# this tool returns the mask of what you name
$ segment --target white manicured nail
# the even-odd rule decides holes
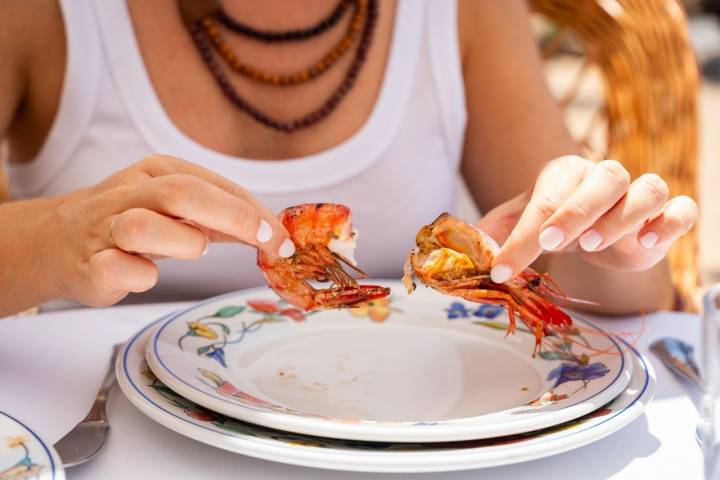
[[[294,243],[289,239],[285,239],[279,248],[278,252],[279,256],[283,258],[288,258],[295,254],[296,249]]]
[[[205,246],[201,254],[201,256],[205,256],[207,254],[209,247],[209,245],[210,241],[208,236],[206,234],[205,237]]]
[[[493,267],[490,272],[491,280],[496,283],[503,283],[510,279],[512,275],[512,271],[510,267],[504,264],[500,264]]]
[[[590,252],[594,251],[599,247],[603,240],[603,238],[596,229],[591,229],[580,237],[579,242],[580,245],[583,250]]]
[[[642,246],[648,249],[653,248],[656,244],[659,238],[656,232],[651,231],[644,234],[640,237],[640,242]]]
[[[539,243],[541,247],[545,250],[550,251],[554,250],[563,242],[565,237],[562,231],[558,227],[554,226],[550,226],[541,232],[539,236]]]
[[[266,220],[261,219],[259,225],[258,232],[257,230],[256,238],[259,243],[264,243],[268,241],[272,238],[273,234],[272,228]]]

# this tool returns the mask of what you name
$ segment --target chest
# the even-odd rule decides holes
[[[73,22],[70,35],[69,75],[64,88],[62,107],[41,155],[28,164],[9,170],[16,197],[60,194],[95,183],[151,153],[161,152],[183,158],[222,175],[252,191],[274,211],[292,204],[317,201],[347,203],[374,224],[397,228],[397,218],[405,218],[407,211],[422,212],[421,206],[443,205],[447,209],[447,192],[452,190],[463,138],[465,113],[463,91],[458,89],[459,64],[454,61],[454,14],[441,7],[450,3],[397,2],[398,11],[392,29],[392,46],[383,67],[382,90],[365,104],[349,96],[343,106],[364,112],[364,122],[346,135],[310,135],[308,142],[301,140],[308,132],[281,136],[277,142],[257,140],[257,134],[233,127],[218,137],[223,146],[205,144],[223,124],[213,116],[233,115],[226,123],[241,122],[244,115],[228,108],[222,95],[216,99],[223,105],[212,107],[211,100],[191,99],[195,88],[175,86],[171,80],[153,86],[148,60],[141,55],[142,41],[138,41],[124,0],[99,0],[89,5],[67,2],[65,12],[70,20],[81,14],[94,22]],[[177,128],[183,120],[203,124],[195,137]],[[172,94],[175,102],[163,105],[157,90],[179,88],[181,92]],[[346,123],[338,111],[318,129]],[[178,59],[169,54],[168,62],[186,62],[196,58],[184,50]],[[185,116],[171,113],[173,107],[183,111],[191,105],[200,110]],[[219,95],[211,82],[205,82],[206,96]],[[361,80],[352,93],[357,96],[368,90]],[[241,154],[247,149],[257,149],[254,155]],[[293,159],[276,161],[285,153]],[[205,74],[201,63],[195,73]],[[94,11],[80,11],[82,5]],[[322,138],[330,146],[317,143]],[[177,84],[186,82],[178,75]],[[263,153],[272,159],[261,160]]]
[[[332,113],[314,125],[289,134],[265,127],[234,105],[220,89],[181,20],[174,0],[159,0],[153,3],[130,0],[128,6],[136,37],[150,81],[163,107],[172,121],[187,136],[210,149],[238,157],[258,159],[279,159],[300,157],[326,150],[349,138],[365,123],[372,110],[381,89],[392,32],[395,0],[378,1],[378,15],[374,32],[370,37],[369,53],[352,87]],[[224,69],[234,89],[241,98],[268,117],[282,121],[290,121],[314,111],[325,103],[344,80],[357,53],[355,44],[320,76],[298,85],[280,86],[262,83]],[[244,63],[264,72],[287,73],[301,71],[313,64],[342,40],[352,19],[353,9],[349,9],[337,25],[322,34],[307,40],[292,42],[264,43],[221,28],[222,38],[234,54]],[[253,21],[252,10],[245,14]],[[326,5],[330,7],[337,2],[333,0]]]

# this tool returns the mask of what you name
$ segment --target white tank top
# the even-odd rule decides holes
[[[354,225],[361,231],[356,257],[361,267],[374,277],[400,277],[405,255],[413,245],[417,228],[454,206],[457,173],[465,129],[466,113],[457,30],[456,3],[449,0],[399,0],[389,55],[380,94],[367,121],[353,136],[332,148],[311,156],[279,161],[238,158],[206,148],[183,134],[168,117],[153,89],[142,59],[124,0],[60,0],[67,39],[67,61],[59,109],[47,139],[36,158],[28,163],[9,167],[11,190],[15,199],[63,194],[96,183],[153,152],[178,156],[212,170],[242,185],[275,212],[294,204],[313,202],[343,203],[352,208]],[[203,297],[263,283],[255,265],[255,251],[243,245],[213,244],[205,257],[196,261],[161,260],[159,285],[140,299],[149,301]]]

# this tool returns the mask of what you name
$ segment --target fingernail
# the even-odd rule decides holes
[[[282,243],[278,251],[279,256],[283,258],[288,258],[295,254],[296,249],[294,243],[289,239],[285,239]]]
[[[648,249],[652,248],[656,245],[659,238],[656,232],[651,231],[644,234],[640,237],[640,242],[642,246]]]
[[[508,265],[500,264],[493,267],[490,272],[491,280],[496,283],[503,283],[510,279],[512,275],[512,270]]]
[[[583,250],[590,252],[594,251],[599,247],[603,240],[603,238],[596,229],[591,229],[581,236],[579,240],[579,244]]]
[[[273,236],[273,232],[271,227],[269,223],[265,220],[261,218],[259,225],[258,232],[257,230],[256,238],[259,243],[264,243],[270,240]]]
[[[207,254],[209,247],[210,240],[208,236],[206,234],[205,236],[205,246],[201,254],[201,256],[205,256]]]
[[[563,241],[565,237],[562,231],[558,227],[554,226],[550,226],[541,232],[539,236],[539,243],[541,247],[545,250],[551,251],[556,249]]]

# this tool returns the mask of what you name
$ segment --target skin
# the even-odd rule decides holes
[[[596,301],[600,312],[625,313],[669,307],[672,295],[665,255],[672,242],[693,227],[697,205],[687,197],[670,198],[664,181],[651,173],[632,180],[617,161],[594,163],[581,157],[544,82],[540,59],[528,26],[528,10],[521,0],[495,2],[459,0],[458,28],[468,112],[462,172],[474,199],[485,215],[479,225],[503,245],[495,261],[493,276],[499,282],[536,261],[544,250],[562,252],[544,256],[542,270],[549,270],[568,295]],[[153,155],[89,188],[57,197],[10,202],[0,206],[0,224],[15,226],[0,232],[0,316],[55,298],[71,298],[92,306],[112,305],[131,292],[146,291],[157,282],[157,257],[198,258],[211,241],[236,241],[259,248],[271,255],[291,254],[286,232],[273,215],[240,186],[184,160]],[[329,120],[289,136],[260,126],[226,101],[202,63],[182,25],[173,0],[127,1],[148,74],[165,110],[178,128],[197,142],[224,153],[260,159],[289,158],[316,153],[343,142],[365,123],[378,96],[391,38],[395,0],[382,0],[376,33],[368,59],[354,87]],[[30,161],[41,147],[57,111],[66,57],[62,19],[55,0],[9,0],[0,3],[0,136],[8,140],[14,162]],[[236,77],[237,88],[272,116],[290,119],[319,105],[333,86],[339,83],[350,59],[349,54],[319,79],[295,89],[281,90]],[[335,0],[288,2],[284,0],[227,0],[224,4],[232,15],[260,28],[285,29],[314,23],[334,7]],[[269,47],[233,34],[226,37],[247,63],[276,72],[301,69],[336,42],[344,30],[341,26],[328,35],[280,48]],[[594,251],[585,251],[578,240],[594,229],[603,238]],[[256,237],[263,219],[272,227],[272,238],[261,243]],[[638,240],[651,231],[658,241],[648,249]],[[554,235],[542,233],[555,226]]]

